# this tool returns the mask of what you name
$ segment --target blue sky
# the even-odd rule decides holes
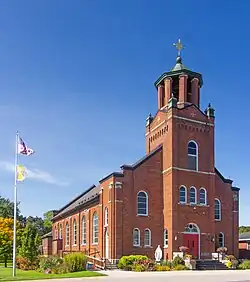
[[[17,127],[26,142],[37,152],[35,156],[28,158],[22,158],[22,163],[32,170],[31,178],[18,187],[18,198],[21,202],[21,210],[26,215],[41,215],[48,210],[59,208],[94,183],[110,172],[118,170],[122,163],[132,163],[145,154],[144,132],[145,128],[145,120],[149,112],[155,113],[157,106],[157,94],[153,83],[163,72],[172,68],[175,62],[176,52],[172,44],[180,37],[187,48],[183,52],[183,63],[193,70],[203,73],[204,85],[201,92],[202,108],[211,102],[216,111],[216,166],[225,176],[235,180],[234,184],[241,187],[241,201],[240,224],[249,224],[249,157],[249,107],[250,101],[248,68],[250,61],[247,50],[250,42],[249,32],[250,20],[248,14],[250,4],[246,1],[239,4],[232,1],[188,1],[106,0],[66,1],[52,0],[23,1],[7,0],[0,3],[0,178],[0,194],[13,199],[13,175],[11,171],[14,160],[14,152],[15,132]]]

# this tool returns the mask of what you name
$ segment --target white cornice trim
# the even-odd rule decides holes
[[[204,174],[210,175],[214,175],[216,174],[212,172],[200,171],[196,171],[188,169],[177,167],[170,167],[167,169],[162,171],[162,174],[164,174],[170,171],[171,170],[176,170],[190,172]]]

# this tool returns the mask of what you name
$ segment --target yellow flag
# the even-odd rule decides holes
[[[27,176],[27,169],[22,165],[18,165],[17,168],[17,181],[21,182],[24,181]]]

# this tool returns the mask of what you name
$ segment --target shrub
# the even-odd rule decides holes
[[[161,266],[168,266],[171,270],[172,266],[172,262],[170,261],[162,261],[161,264]]]
[[[55,270],[56,271],[57,268],[63,264],[63,259],[59,257],[53,256],[49,257],[41,257],[39,261],[39,270],[42,272],[48,272],[50,270],[53,274]]]
[[[38,268],[38,260],[35,260],[31,262],[29,259],[21,256],[18,256],[16,259],[16,265],[18,269],[25,270],[34,270]]]
[[[135,270],[137,265],[141,265],[145,271],[154,271],[156,270],[155,263],[153,260],[146,258],[148,259],[142,259],[135,261],[134,261],[132,269]]]
[[[186,270],[187,270],[186,266],[182,264],[179,264],[175,265],[173,269],[177,271]]]
[[[142,272],[146,270],[145,266],[141,264],[137,264],[139,265],[135,265],[134,270],[134,271],[138,272]]]
[[[228,260],[225,265],[226,265],[227,268],[232,268],[232,262],[229,260]]]
[[[226,255],[225,259],[229,261],[232,261],[237,259],[232,255]]]
[[[176,256],[173,261],[172,264],[172,265],[175,269],[175,266],[180,265],[185,265],[185,261],[181,258],[182,257]]]
[[[68,268],[69,272],[74,272],[86,270],[87,256],[82,253],[78,252],[80,253],[73,253],[67,254],[64,258],[64,262],[65,264]]]
[[[169,266],[165,265],[157,265],[156,267],[156,271],[170,271],[171,269]]]
[[[246,260],[244,261],[239,265],[239,269],[246,270],[246,269],[250,269],[250,260]]]
[[[118,268],[121,269],[127,270],[131,270],[134,263],[135,262],[137,262],[143,260],[147,260],[148,258],[147,256],[141,255],[132,255],[128,256],[125,256],[121,257],[118,263]]]

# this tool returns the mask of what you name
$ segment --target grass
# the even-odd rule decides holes
[[[2,268],[1,266],[0,271],[0,281],[11,281],[32,280],[49,279],[70,278],[88,277],[101,276],[106,276],[103,274],[101,274],[97,272],[89,271],[76,272],[72,273],[62,274],[46,274],[35,271],[26,271],[18,270],[17,268],[17,274],[15,278],[12,277],[12,268]]]

